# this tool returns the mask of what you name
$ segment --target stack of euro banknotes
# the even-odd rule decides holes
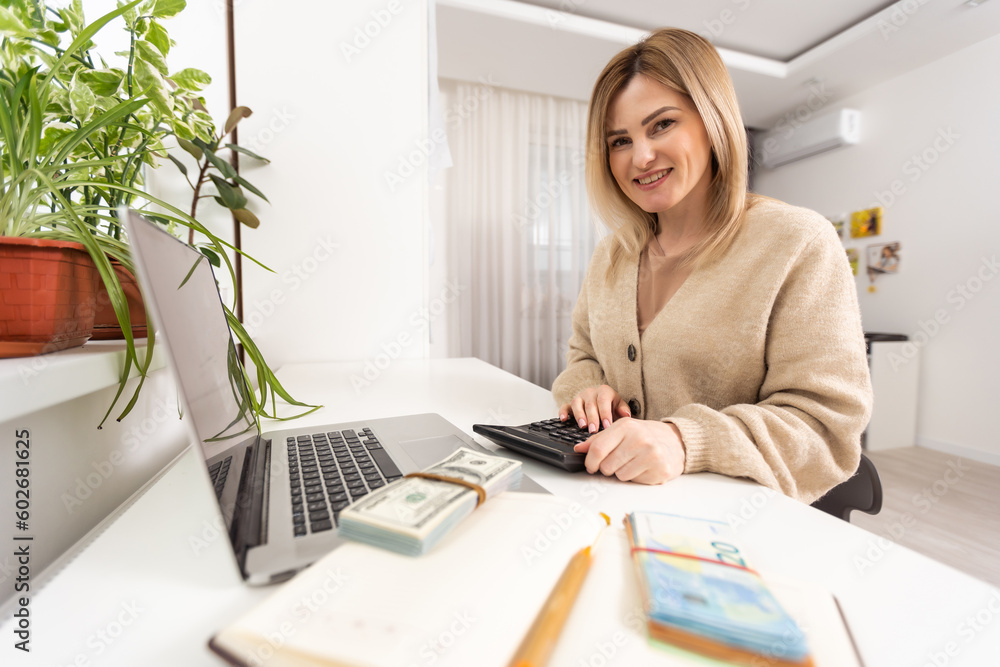
[[[767,588],[760,576],[748,567],[728,525],[717,521],[653,512],[634,512],[625,517],[626,530],[633,548],[633,560],[637,574],[651,638],[731,663],[753,665],[807,666],[812,664],[805,635]]]
[[[338,523],[340,536],[407,555],[420,555],[429,551],[475,509],[480,499],[477,490],[451,482],[418,477],[404,477],[351,504],[341,512]],[[487,500],[506,490],[519,487],[522,475],[521,462],[485,454],[466,448],[461,448],[422,472],[466,481],[483,489]]]

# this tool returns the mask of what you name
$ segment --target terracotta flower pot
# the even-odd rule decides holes
[[[91,336],[96,306],[96,289],[101,280],[99,274],[82,244],[51,240],[0,236],[0,357],[32,356],[83,345]]]
[[[142,297],[136,277],[116,260],[112,259],[111,264],[115,271],[126,297],[128,306],[133,338],[145,338],[147,334],[146,314]],[[97,308],[92,339],[97,340],[118,340],[125,339],[103,282],[99,282],[97,292]]]

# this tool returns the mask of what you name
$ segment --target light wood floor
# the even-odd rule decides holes
[[[851,523],[995,585],[1000,585],[1000,467],[982,463],[919,447],[911,447],[866,453],[878,470],[884,494],[882,511],[874,516],[854,511],[851,516]]]

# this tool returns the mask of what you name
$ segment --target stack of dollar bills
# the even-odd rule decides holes
[[[741,664],[770,664],[777,665],[811,665],[805,635],[770,592],[759,575],[749,569],[728,525],[724,522],[653,512],[634,512],[626,518],[626,529],[634,549],[633,558],[652,638],[717,658]]]
[[[405,477],[378,490],[344,509],[339,515],[339,534],[344,537],[408,555],[419,555],[427,552],[477,507],[479,496],[475,490],[455,483],[417,477]],[[461,448],[423,472],[464,480],[483,488],[488,499],[506,490],[515,488],[520,484],[522,473],[520,461],[484,454],[465,448]]]

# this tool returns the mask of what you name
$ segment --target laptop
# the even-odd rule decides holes
[[[206,257],[133,211],[122,211],[145,304],[157,327],[158,343],[164,342],[181,401],[202,451],[206,470],[244,580],[254,586],[284,581],[343,542],[336,531],[337,517],[344,507],[405,475],[433,465],[461,446],[492,454],[438,414],[425,414],[262,432],[250,410],[249,391],[243,376],[211,266]],[[546,492],[539,484],[524,476],[518,491]]]

